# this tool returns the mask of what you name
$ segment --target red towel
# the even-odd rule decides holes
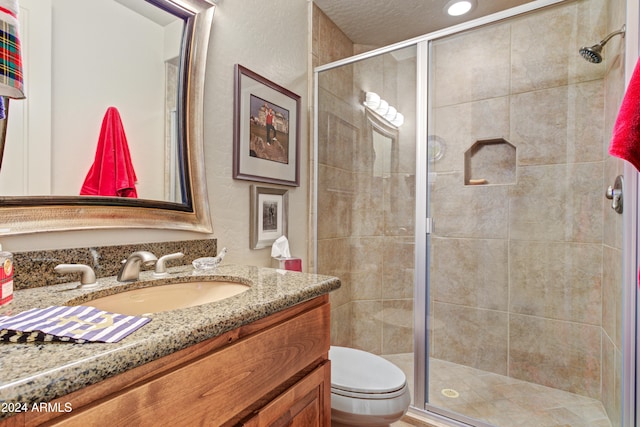
[[[86,177],[80,192],[81,195],[116,196],[121,197],[138,198],[135,186],[137,178],[131,161],[130,154],[126,137],[118,110],[114,107],[109,107],[106,112],[103,121],[94,161]]]
[[[640,171],[640,61],[636,66],[623,99],[613,130],[613,134],[609,149],[609,154],[628,161]]]

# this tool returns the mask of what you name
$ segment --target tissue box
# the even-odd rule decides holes
[[[273,257],[272,260],[272,267],[285,270],[302,272],[302,261],[300,258],[290,257],[289,258],[283,257]]]

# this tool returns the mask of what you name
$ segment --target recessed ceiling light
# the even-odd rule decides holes
[[[453,16],[458,16],[463,15],[471,11],[476,5],[476,0],[451,0],[446,4],[444,9],[448,15]]]

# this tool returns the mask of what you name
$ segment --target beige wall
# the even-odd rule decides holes
[[[268,249],[255,251],[249,250],[249,182],[232,180],[233,106],[234,64],[239,63],[302,96],[301,187],[289,189],[289,233],[293,254],[306,257],[308,184],[307,177],[308,136],[306,118],[308,106],[308,14],[309,1],[281,0],[275,8],[273,3],[259,0],[231,1],[222,0],[216,10],[210,40],[205,89],[205,123],[204,128],[206,169],[214,231],[210,237],[218,238],[218,248],[226,246],[229,250],[228,262],[262,265],[270,265],[270,253]],[[203,234],[166,230],[133,230],[62,232],[6,237],[0,238],[0,242],[6,250],[15,251],[189,239],[199,239],[208,236]]]
[[[230,261],[259,265],[270,265],[270,248],[256,251],[249,250],[249,182],[232,180],[233,64],[238,63],[288,89],[302,97],[301,114],[300,188],[284,187],[289,189],[289,239],[292,249],[292,255],[303,257],[303,268],[307,267],[306,253],[308,210],[308,148],[309,144],[307,120],[308,100],[308,8],[310,3],[297,0],[288,0],[276,3],[252,0],[248,1],[222,1],[216,11],[212,33],[205,89],[205,158],[214,232],[219,248],[226,247],[230,250],[228,257]]]

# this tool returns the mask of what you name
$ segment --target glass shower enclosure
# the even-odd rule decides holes
[[[613,0],[541,1],[410,41],[318,67],[315,74],[314,231],[315,271],[340,277],[343,287],[332,295],[332,344],[362,349],[387,358],[405,371],[412,390],[412,411],[451,423],[462,422],[478,426],[620,426],[630,416],[624,360],[630,357],[626,349],[624,296],[636,295],[623,287],[623,216],[612,210],[603,193],[623,171],[623,162],[607,155],[608,140],[624,90],[625,60],[623,38],[609,41],[605,66],[588,63],[577,53],[580,48],[625,23],[625,3]],[[405,122],[392,121],[401,112]]]

